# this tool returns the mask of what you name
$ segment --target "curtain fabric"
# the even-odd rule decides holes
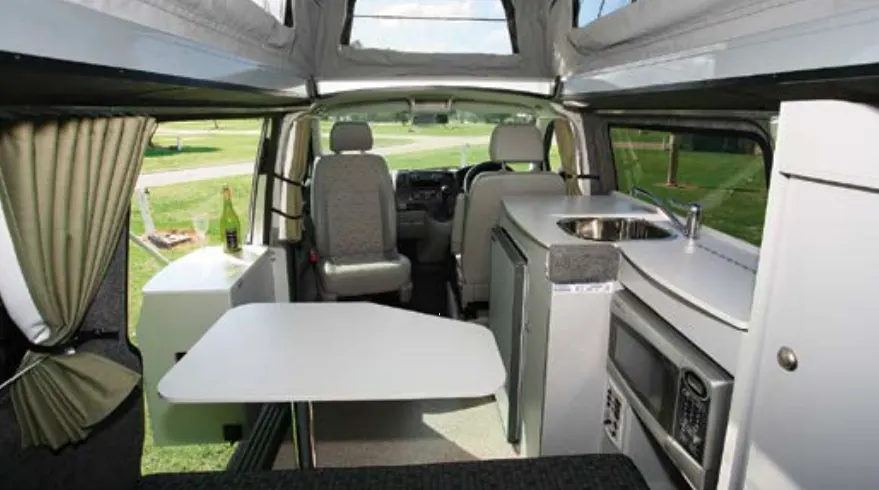
[[[0,202],[16,257],[32,301],[50,334],[40,345],[54,346],[67,344],[74,338],[104,276],[128,212],[132,191],[143,161],[144,149],[156,123],[154,119],[142,117],[118,117],[16,122],[0,128]],[[54,449],[85,439],[93,426],[112,413],[140,381],[139,374],[96,354],[69,349],[64,354],[27,353],[18,372],[28,369],[11,387],[15,412],[22,430],[24,446],[46,445]]]
[[[558,148],[561,161],[561,166],[565,174],[566,193],[569,195],[581,195],[581,190],[579,184],[579,180],[575,176],[580,173],[577,163],[577,153],[576,140],[574,135],[572,123],[568,120],[563,118],[556,119],[553,127],[555,132],[556,143]]]
[[[307,169],[309,141],[312,136],[312,123],[314,119],[310,114],[300,116],[296,121],[292,134],[293,141],[290,147],[293,153],[289,173],[286,177],[292,181],[302,183]],[[303,209],[303,195],[301,186],[287,184],[288,186],[286,212],[294,216],[301,216]],[[286,238],[295,242],[301,241],[302,227],[302,219],[286,219]]]

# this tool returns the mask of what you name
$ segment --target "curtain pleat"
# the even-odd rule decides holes
[[[554,124],[555,137],[560,156],[562,169],[569,176],[574,176],[580,173],[577,167],[577,152],[576,143],[571,122],[563,118],[557,118]],[[581,195],[581,191],[578,178],[573,177],[565,177],[566,191],[567,195]]]
[[[89,118],[39,122],[27,121],[15,123],[0,130],[0,201],[9,229],[17,259],[32,299],[51,335],[43,344],[51,346],[68,344],[76,334],[105,273],[125,218],[148,138],[155,126],[154,119],[142,117]],[[99,355],[80,350],[56,355],[27,353],[19,371],[35,363],[40,363],[12,384],[12,398],[24,445],[47,445],[54,449],[85,439],[93,426],[111,414],[139,382],[139,374]]]
[[[313,117],[309,115],[302,115],[295,123],[293,131],[294,137],[292,147],[293,152],[290,172],[287,178],[295,182],[302,182],[306,173],[308,161],[308,144],[311,137]],[[303,195],[301,186],[291,185],[288,191],[286,207],[288,213],[295,216],[301,216],[303,208]],[[297,241],[301,240],[302,224],[302,219],[288,219],[286,223],[286,236],[288,240]]]

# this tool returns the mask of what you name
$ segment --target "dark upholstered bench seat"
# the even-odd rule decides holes
[[[289,470],[248,473],[195,473],[150,475],[143,478],[137,488],[141,490],[296,490],[300,489],[319,490],[414,490],[418,489],[507,490],[648,490],[647,486],[634,464],[623,455],[595,454],[596,455],[569,456],[389,467],[343,468],[327,468],[304,471]]]

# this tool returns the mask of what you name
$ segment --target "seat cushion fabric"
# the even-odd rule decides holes
[[[410,282],[411,262],[404,256],[398,253],[394,256],[377,256],[373,255],[359,256],[350,256],[339,259],[332,259],[322,260],[319,265],[323,290],[337,296],[352,296],[372,294],[400,290]]]
[[[325,298],[364,295],[406,290],[410,283],[410,264],[407,258],[398,254],[396,247],[396,204],[392,182],[386,163],[380,156],[368,154],[339,154],[323,156],[316,162],[313,177],[312,212],[315,229],[315,244],[320,260],[318,271],[322,292]],[[336,124],[332,137],[352,140],[341,144],[344,149],[367,146],[364,141],[367,136],[371,139],[368,126]]]
[[[355,468],[321,468],[305,471],[293,470],[238,474],[218,473],[202,473],[146,476],[140,483],[137,490],[248,490],[252,489],[269,490],[412,490],[421,489],[430,490],[449,489],[474,490],[649,490],[634,464],[625,455],[596,454],[580,456],[566,456],[407,466]]]
[[[463,296],[464,289],[471,289],[473,297],[469,301],[488,301],[490,270],[489,255],[491,230],[497,223],[500,217],[503,197],[526,195],[554,195],[565,196],[565,183],[559,175],[548,172],[531,173],[499,172],[480,175],[474,181],[467,203],[461,249],[460,272],[459,278],[462,288],[462,301],[467,301]]]
[[[315,164],[312,200],[312,210],[316,236],[316,244],[319,254],[324,257],[360,256],[370,254],[392,253],[396,247],[396,214],[394,193],[390,175],[383,159],[377,155],[359,154],[355,155],[329,155],[321,157]]]

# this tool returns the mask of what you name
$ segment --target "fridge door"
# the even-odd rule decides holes
[[[527,259],[502,228],[496,226],[492,231],[490,260],[491,282],[489,320],[489,327],[494,335],[507,372],[506,385],[495,395],[508,441],[515,444],[520,441],[522,424],[521,401],[523,364],[524,358],[522,354],[525,332],[526,317],[527,279]]]

